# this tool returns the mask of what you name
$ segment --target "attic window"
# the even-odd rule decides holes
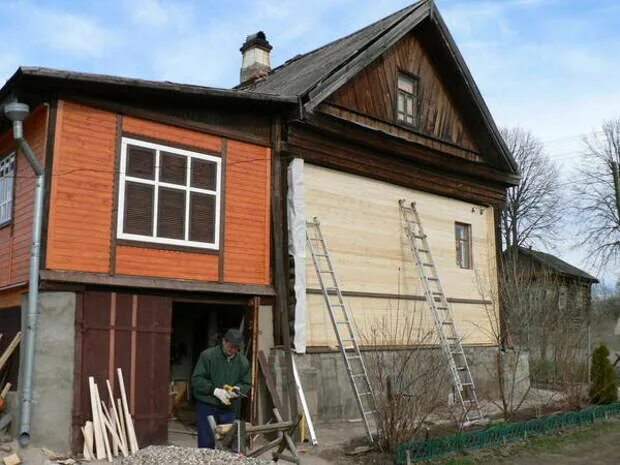
[[[218,249],[219,243],[221,159],[216,156],[123,137],[122,143],[119,191],[118,238],[143,242],[210,249]]]
[[[398,73],[398,82],[396,112],[397,121],[412,126],[418,126],[418,81],[415,77],[402,73]]]

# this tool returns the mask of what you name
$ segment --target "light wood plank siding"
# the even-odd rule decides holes
[[[416,269],[401,223],[398,200],[402,198],[416,202],[448,298],[472,301],[494,301],[497,294],[493,209],[397,186],[363,177],[343,173],[306,163],[304,173],[306,208],[307,218],[319,217],[343,291],[350,292],[406,296],[423,296]],[[431,320],[425,303],[399,299],[356,296],[346,297],[361,333],[366,333],[383,318],[393,318],[398,311],[411,313],[415,307],[424,317],[422,326],[429,325]],[[486,312],[496,310],[493,305],[457,303],[453,305],[457,327],[467,343],[492,343],[489,319]],[[320,295],[308,294],[308,345],[334,345],[335,341],[325,306]],[[472,224],[473,254],[474,270],[460,269],[456,263],[454,221]],[[308,256],[307,263],[307,289],[319,289],[312,261]],[[396,344],[403,341],[385,341],[386,344]]]

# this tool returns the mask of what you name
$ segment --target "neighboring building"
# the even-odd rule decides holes
[[[508,330],[512,337],[512,342],[528,350],[530,359],[530,370],[533,382],[546,385],[561,384],[570,376],[587,378],[587,369],[589,365],[592,316],[592,285],[599,282],[597,278],[550,254],[523,247],[516,247],[504,251],[504,283],[507,288],[514,282],[514,294],[518,294],[518,298],[512,299],[510,290],[506,289],[506,298],[513,301],[512,305],[505,301]],[[577,373],[575,360],[581,360],[582,373]]]
[[[586,272],[550,254],[519,246],[516,250],[516,260],[518,273],[526,279],[528,283],[539,290],[544,291],[552,306],[564,314],[569,315],[579,320],[585,321],[590,314],[592,305],[592,285],[600,281]],[[506,267],[509,271],[515,258],[514,248],[503,252]]]
[[[355,416],[354,403],[311,264],[304,256],[305,220],[319,216],[343,290],[362,335],[382,321],[417,309],[429,331],[433,330],[400,221],[399,198],[416,202],[462,337],[470,355],[490,361],[497,340],[489,331],[497,314],[498,215],[508,187],[518,183],[517,169],[458,50],[432,0],[417,3],[344,38],[270,69],[270,45],[262,32],[249,37],[243,47],[242,84],[229,90],[35,68],[20,68],[0,91],[0,106],[14,98],[32,107],[24,134],[46,169],[40,278],[39,324],[34,381],[36,402],[33,410],[32,437],[53,447],[81,449],[79,426],[90,416],[87,377],[114,379],[114,367],[123,367],[141,445],[166,441],[169,382],[186,380],[199,351],[216,340],[223,328],[244,324],[255,375],[258,379],[257,350],[269,351],[281,390],[292,382],[280,376],[284,352],[292,346],[297,355],[305,388],[322,402],[312,410],[319,420]],[[13,141],[8,120],[0,118],[0,180],[6,188],[0,202],[0,313],[25,314],[34,183],[31,170]],[[379,344],[386,351],[423,341],[385,338]],[[260,417],[255,388],[247,418]],[[474,362],[474,376],[482,376],[485,368]]]

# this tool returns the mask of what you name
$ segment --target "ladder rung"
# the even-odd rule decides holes
[[[364,396],[372,395],[372,392],[368,391],[369,392],[359,393],[360,398],[362,396]]]
[[[353,378],[360,377],[364,377],[365,375],[365,373],[359,373],[355,374],[352,374],[351,377]]]
[[[452,321],[444,321],[440,324],[445,325],[454,325],[454,322]]]
[[[348,359],[361,359],[361,355],[352,355],[354,356],[345,357]],[[349,349],[353,349],[355,348],[351,348]]]
[[[418,252],[427,253],[430,251],[427,249],[418,249]]]
[[[473,383],[469,382],[465,382],[467,383],[461,383],[461,386],[473,386]]]
[[[439,279],[434,277],[426,277],[427,280],[432,281],[439,281]]]
[[[422,263],[422,266],[433,267],[434,267],[434,264],[432,263]]]
[[[376,414],[377,411],[375,410],[370,410],[368,411],[363,411],[364,415],[372,415]]]
[[[328,257],[328,255],[326,254],[315,253],[314,255],[318,257]]]
[[[350,322],[346,320],[341,320],[343,321],[336,321],[336,324],[349,324],[350,326]]]
[[[424,239],[428,236],[424,235],[413,234],[414,237],[418,239]]]

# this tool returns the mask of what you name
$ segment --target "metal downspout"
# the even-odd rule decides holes
[[[33,374],[38,312],[39,280],[39,270],[44,176],[44,169],[26,140],[23,133],[23,122],[29,113],[29,105],[13,102],[4,105],[4,113],[13,124],[13,136],[17,145],[24,153],[36,175],[36,181],[32,238],[29,275],[28,307],[27,314],[23,352],[24,356],[23,367],[23,376],[20,380],[20,421],[18,441],[23,448],[30,443],[30,425],[33,396]]]

